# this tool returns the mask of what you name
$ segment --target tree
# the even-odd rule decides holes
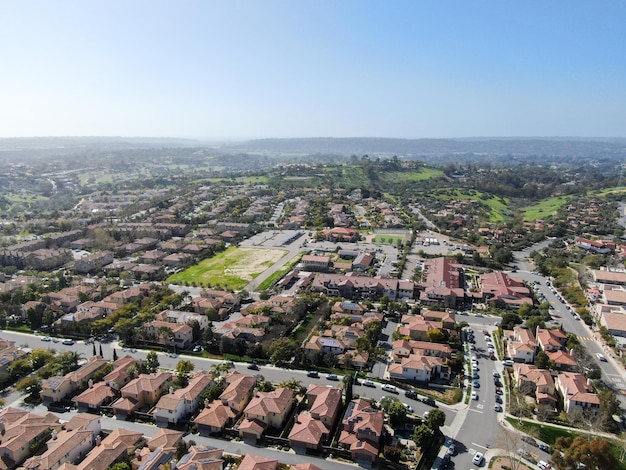
[[[522,435],[505,427],[500,426],[498,435],[496,439],[497,447],[504,450],[504,454],[508,457],[508,462],[505,462],[511,470],[517,470],[522,468],[523,464],[519,457],[518,449],[523,447]]]
[[[434,433],[432,429],[427,424],[421,424],[415,428],[413,435],[413,440],[417,446],[423,449],[431,442],[434,437]]]
[[[429,411],[428,417],[426,420],[426,424],[432,428],[436,433],[445,423],[446,416],[443,411],[438,409],[434,409]]]
[[[301,384],[302,383],[298,380],[296,378],[281,382],[277,384],[277,388],[284,388],[288,389],[297,393],[301,393],[304,388]]]
[[[549,357],[544,351],[539,351],[536,356],[535,359],[535,366],[539,369],[547,369],[548,367],[550,358]]]
[[[559,437],[556,441],[552,458],[553,462],[558,470],[571,468],[575,468],[580,463],[584,464],[588,470],[596,469],[600,470],[603,469],[616,468],[618,464],[617,459],[612,455],[609,442],[600,438],[586,439],[580,436],[573,439],[570,437]]]
[[[405,422],[407,413],[407,410],[403,403],[398,401],[391,403],[388,407],[387,412],[389,416],[392,426],[397,426]]]
[[[113,348],[113,361],[117,361],[118,357],[116,348]]]
[[[437,343],[441,343],[445,341],[445,336],[441,329],[437,328],[429,328],[427,331],[427,335],[429,339],[430,342]]]
[[[147,373],[155,373],[160,365],[157,354],[155,351],[151,351],[147,353],[145,360],[145,366]]]
[[[296,344],[289,338],[283,337],[275,341],[268,347],[268,351],[270,358],[271,362],[275,364],[289,361],[294,355],[297,348]]]
[[[178,384],[181,386],[186,386],[188,381],[189,374],[194,370],[195,366],[191,361],[187,360],[179,360],[176,366]]]
[[[399,462],[402,455],[402,451],[399,447],[391,446],[384,446],[383,454],[386,459],[392,462]]]
[[[380,401],[380,405],[383,410],[385,410],[388,414],[390,406],[394,403],[399,403],[399,399],[397,397],[393,396],[384,396]]]

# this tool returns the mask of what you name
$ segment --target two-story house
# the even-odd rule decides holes
[[[171,391],[160,398],[152,412],[157,426],[166,426],[170,424],[177,424],[181,420],[190,417],[197,409],[201,394],[205,391],[214,383],[212,375],[203,369],[194,373],[190,378],[187,387]]]
[[[270,392],[257,392],[245,409],[244,412],[245,419],[240,423],[239,430],[241,438],[248,438],[253,437],[258,440],[262,436],[258,432],[257,426],[249,426],[253,422],[260,426],[265,430],[268,428],[280,429],[284,424],[295,403],[295,395],[293,391],[285,388],[280,388]]]
[[[168,390],[169,384],[173,376],[170,372],[161,371],[151,374],[142,374],[131,381],[121,389],[121,398],[115,401],[111,406],[118,419],[125,419],[137,411],[143,410],[147,411],[158,402],[159,398]]]

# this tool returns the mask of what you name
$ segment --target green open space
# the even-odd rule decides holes
[[[426,181],[428,180],[442,177],[444,175],[443,171],[437,169],[424,167],[417,170],[400,172],[391,172],[384,174],[384,178],[391,181],[396,182],[405,182]]]
[[[508,198],[497,196],[472,189],[450,188],[446,188],[433,191],[428,193],[428,196],[443,200],[467,200],[480,202],[487,207],[487,221],[492,223],[503,222],[507,220],[507,216],[511,213],[509,207],[510,201]]]
[[[381,245],[390,245],[395,246],[398,242],[402,242],[405,236],[397,234],[378,234],[372,239],[373,243]]]
[[[553,215],[565,204],[573,197],[571,196],[559,196],[557,197],[547,198],[531,206],[521,208],[521,210],[524,215],[524,220],[528,222],[546,218],[547,217]]]
[[[209,286],[235,290],[243,289],[249,282],[263,272],[281,258],[286,252],[285,250],[230,247],[228,249],[185,270],[171,276],[167,279],[167,283],[187,285]]]

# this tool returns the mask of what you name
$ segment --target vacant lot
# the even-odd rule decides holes
[[[226,289],[239,290],[243,288],[252,280],[271,266],[283,256],[287,251],[275,249],[261,249],[231,247],[212,258],[204,260],[200,263],[170,277],[167,282],[175,284],[218,287]]]

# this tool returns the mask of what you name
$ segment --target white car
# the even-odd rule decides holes
[[[478,393],[474,391],[473,391],[471,395],[472,399],[474,400],[478,400],[479,398]]]
[[[597,353],[596,355],[598,359],[599,360],[603,362],[607,362],[607,361],[606,357],[602,354],[601,353]]]
[[[373,381],[369,380],[364,380],[360,383],[364,386],[368,387],[375,388],[375,383]]]
[[[50,342],[51,340],[51,338],[47,336],[44,337],[43,338],[42,336],[41,341],[46,342]]]
[[[383,390],[392,393],[397,394],[398,392],[397,388],[394,386],[389,384],[385,384],[380,388]]]
[[[484,457],[482,453],[480,452],[476,452],[473,457],[472,462],[476,465],[481,465],[484,459]]]

